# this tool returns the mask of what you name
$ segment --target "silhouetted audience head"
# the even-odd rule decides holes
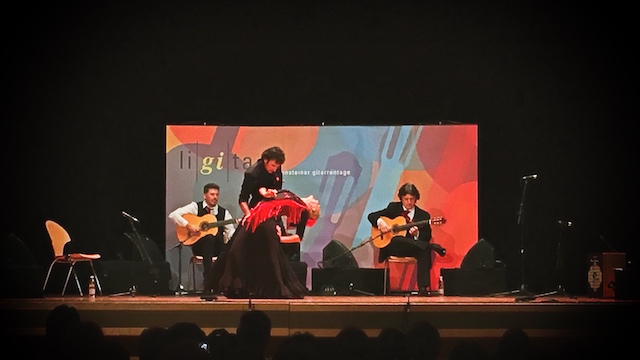
[[[381,330],[377,338],[378,347],[381,359],[386,360],[403,360],[407,359],[407,337],[406,333],[399,329],[394,327],[388,327]]]
[[[113,340],[105,339],[102,343],[102,347],[98,350],[96,355],[91,358],[99,360],[130,360],[130,355],[128,349],[121,343],[117,341]]]
[[[153,327],[145,328],[140,334],[138,340],[138,356],[139,360],[157,360],[159,359],[167,340],[168,329],[160,326],[155,326]]]
[[[47,316],[45,326],[45,336],[47,340],[48,348],[48,358],[60,358],[66,351],[67,337],[70,336],[69,332],[81,323],[81,317],[78,311],[75,307],[65,304],[61,304],[52,309]]]
[[[326,358],[323,354],[322,348],[314,335],[308,332],[302,333],[298,332],[285,339],[277,348],[271,360],[322,360]]]
[[[373,348],[373,343],[363,329],[355,326],[347,326],[339,331],[335,338],[336,342],[335,355],[336,359],[371,359],[374,353]]]
[[[504,360],[508,359],[515,360],[533,359],[534,357],[528,334],[522,328],[509,328],[503,333],[497,345],[493,358],[495,360]]]
[[[201,347],[198,343],[194,342],[194,340],[189,338],[182,338],[170,343],[164,350],[160,356],[159,360],[211,360],[209,352]]]
[[[198,343],[206,341],[206,334],[198,324],[191,322],[178,322],[168,327],[166,337],[168,343],[176,342],[185,339],[190,339]]]
[[[407,348],[410,360],[433,360],[437,358],[441,350],[441,340],[439,330],[427,320],[424,320],[414,323],[407,333]]]
[[[237,339],[235,335],[230,333],[224,328],[219,328],[211,331],[207,336],[207,340],[209,347],[209,353],[211,354],[211,358],[216,360],[221,359],[219,360],[231,359],[233,355],[237,352]]]
[[[477,341],[469,340],[459,340],[454,346],[451,351],[449,355],[448,360],[489,360],[489,356],[484,346]]]
[[[105,340],[102,328],[99,324],[93,321],[89,321],[83,320],[69,331],[66,343],[66,359],[79,359],[96,358],[98,353],[102,349],[104,340]]]
[[[244,357],[249,358],[264,359],[265,351],[271,337],[271,320],[265,312],[258,310],[251,310],[242,314],[236,332],[237,337],[239,344],[239,350],[245,353]]]
[[[167,359],[165,360],[185,358],[186,357],[180,357],[180,353],[188,353],[198,357],[202,350],[208,355],[208,351],[202,349],[204,346],[208,346],[206,334],[198,324],[191,322],[177,322],[167,328],[166,337],[166,344],[160,359]]]

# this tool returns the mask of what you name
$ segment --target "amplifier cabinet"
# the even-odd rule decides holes
[[[312,293],[319,295],[386,295],[387,283],[386,269],[382,268],[348,268],[344,269],[338,268],[312,268]]]
[[[613,252],[604,252],[602,253],[588,253],[588,270],[587,274],[588,286],[588,296],[599,298],[615,298],[615,269],[624,269],[626,258],[625,253]]]

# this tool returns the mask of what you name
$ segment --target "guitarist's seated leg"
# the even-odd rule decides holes
[[[421,252],[425,251],[427,248],[427,244],[422,244],[412,239],[407,238],[402,236],[396,236],[391,239],[388,245],[380,249],[378,258],[378,262],[383,263],[389,256],[410,257],[414,257]]]
[[[193,254],[196,255],[202,256],[203,260],[203,277],[207,277],[212,264],[212,257],[216,255],[217,242],[216,238],[212,235],[205,235],[196,242],[191,247]],[[204,282],[206,283],[206,279]]]
[[[431,249],[441,256],[445,256],[446,252],[446,249],[441,246],[441,245],[434,243],[430,243]]]

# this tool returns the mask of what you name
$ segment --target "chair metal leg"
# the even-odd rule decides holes
[[[64,296],[66,291],[67,286],[72,272],[73,272],[73,264],[71,264],[70,263],[69,268],[66,278],[63,288],[62,293],[61,295]]]
[[[75,270],[75,263],[72,264],[73,273],[77,288],[81,297],[83,296],[83,293],[81,285],[79,279]]]
[[[53,267],[56,263],[56,261],[53,261],[50,265],[44,282],[42,290],[44,292],[46,289],[50,276]]]
[[[389,262],[387,257],[384,262],[384,280],[385,284],[384,295],[391,292],[390,284],[389,269]]]
[[[92,272],[96,281],[96,285],[100,295],[104,295],[103,294],[101,286],[98,275],[97,274],[94,267],[93,261],[90,260],[89,262],[92,270]]]
[[[196,262],[194,257],[193,256],[190,260],[189,273],[188,275],[190,279],[190,288],[195,291],[196,289],[196,277],[195,273],[196,269]]]

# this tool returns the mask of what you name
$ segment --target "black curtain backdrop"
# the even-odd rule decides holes
[[[638,118],[636,107],[638,70],[632,34],[631,7],[582,3],[580,7],[534,2],[471,2],[467,5],[413,1],[365,2],[223,2],[138,4],[92,3],[71,6],[57,3],[15,5],[19,8],[5,13],[3,24],[4,106],[4,171],[9,197],[4,235],[15,234],[30,248],[39,264],[48,265],[51,255],[44,222],[49,217],[64,225],[83,247],[104,251],[111,258],[121,252],[123,234],[131,230],[129,222],[120,215],[123,210],[141,220],[138,230],[153,239],[164,252],[165,196],[165,124],[283,125],[322,124],[332,125],[473,123],[479,125],[479,232],[507,265],[511,285],[516,287],[522,282],[520,247],[524,247],[525,280],[533,291],[556,288],[556,243],[563,239],[563,282],[572,293],[586,293],[587,251],[625,251],[629,260],[637,257],[638,241],[629,235],[634,222],[629,207],[637,196],[634,178],[638,163],[632,145],[638,141],[630,128]],[[523,225],[516,224],[522,191],[520,177],[536,173],[539,178],[528,183]],[[573,222],[569,229],[558,226],[558,220]]]

